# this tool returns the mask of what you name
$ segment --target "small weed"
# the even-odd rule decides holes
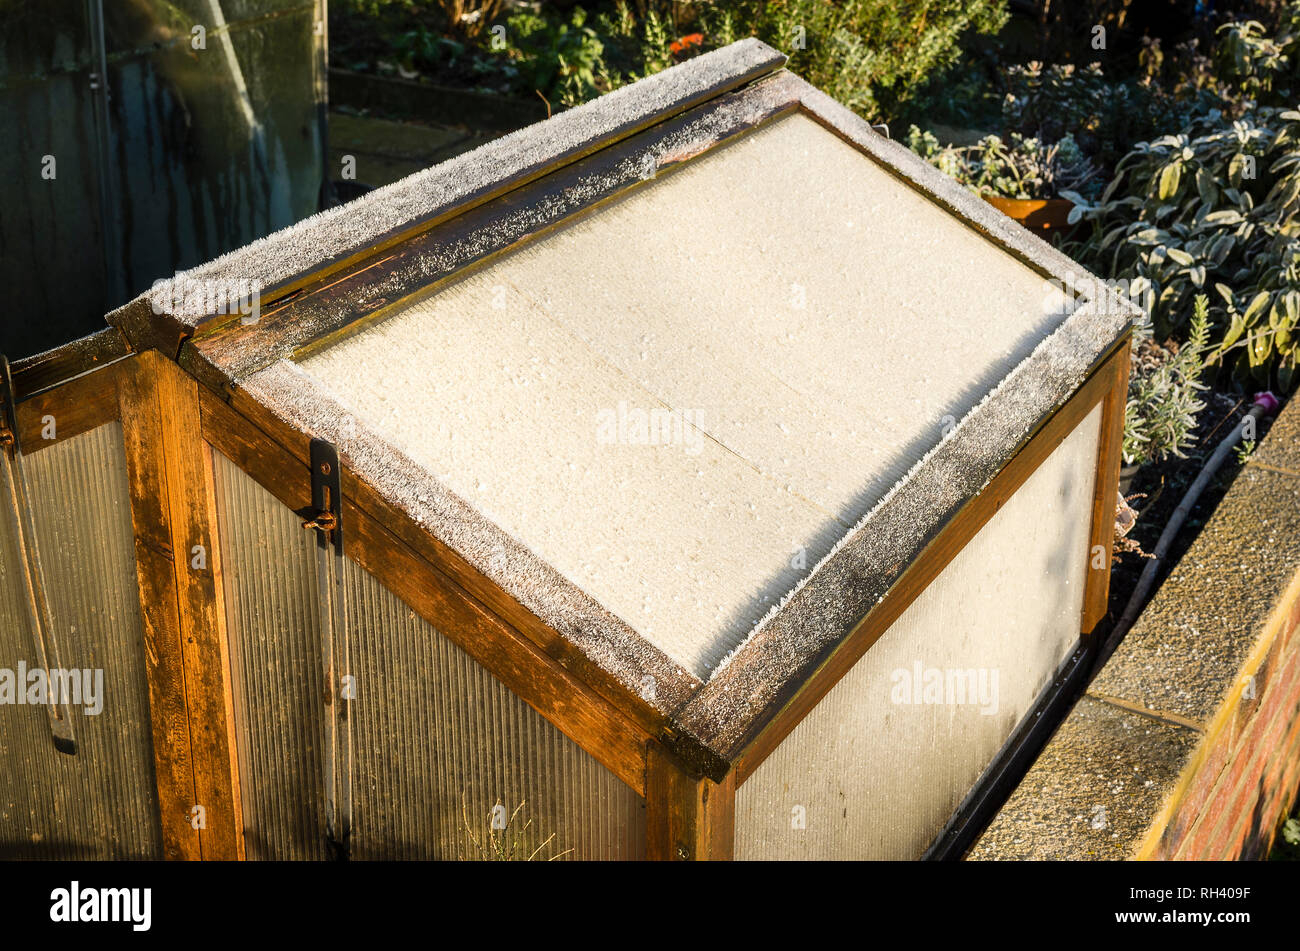
[[[572,854],[573,850],[569,849],[550,856],[542,856],[557,836],[553,832],[529,852],[526,842],[526,834],[533,821],[529,818],[520,825],[518,821],[526,804],[526,800],[521,801],[510,816],[498,827],[499,817],[504,815],[504,807],[499,798],[487,818],[485,834],[479,833],[469,819],[467,805],[462,797],[462,820],[475,853],[467,858],[482,861],[529,861],[540,860],[553,861]]]

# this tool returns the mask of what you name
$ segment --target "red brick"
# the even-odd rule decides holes
[[[1242,790],[1246,795],[1239,799],[1236,812],[1237,820],[1236,826],[1219,857],[1230,859],[1253,859],[1262,857],[1267,851],[1278,823],[1280,810],[1286,807],[1280,801],[1283,797],[1280,780],[1292,753],[1300,744],[1300,718],[1297,718],[1284,747],[1279,747],[1267,760],[1267,767],[1253,787]]]
[[[1255,717],[1248,723],[1240,740],[1233,752],[1228,771],[1231,781],[1241,775],[1244,769],[1243,761],[1251,761],[1260,749],[1266,750],[1277,738],[1272,734],[1275,719],[1280,712],[1293,710],[1300,705],[1300,664],[1292,663],[1277,672],[1276,680],[1262,696]]]
[[[1253,719],[1241,722],[1242,734],[1225,767],[1210,785],[1211,770],[1225,758],[1220,749],[1208,750],[1202,768],[1207,774],[1207,779],[1193,778],[1192,792],[1180,803],[1175,829],[1190,828],[1190,834],[1181,842],[1162,840],[1157,854],[1188,858],[1225,857],[1241,845],[1241,839],[1250,827],[1250,817],[1261,794],[1260,783],[1264,780],[1263,794],[1268,796],[1270,779],[1275,785],[1288,767],[1300,727],[1300,654],[1285,652],[1258,702]],[[1230,748],[1221,735],[1214,746]],[[1211,786],[1207,797],[1203,792],[1206,786]]]
[[[1262,780],[1263,801],[1258,813],[1261,818],[1260,826],[1256,831],[1256,841],[1252,843],[1251,855],[1262,858],[1268,851],[1279,826],[1288,813],[1295,791],[1295,773],[1300,764],[1300,711],[1296,712],[1287,743],[1276,751]]]
[[[1283,761],[1300,730],[1300,718],[1295,717],[1295,707],[1285,708],[1279,704],[1270,721],[1256,723],[1260,734],[1269,735],[1283,742],[1274,744],[1258,743],[1251,758],[1240,757],[1246,761],[1242,770],[1236,770],[1238,777],[1231,793],[1225,797],[1225,805],[1206,844],[1204,853],[1190,857],[1218,860],[1237,858],[1244,838],[1250,828],[1255,806],[1261,795],[1264,776],[1271,761]],[[1265,698],[1271,707],[1272,698]]]

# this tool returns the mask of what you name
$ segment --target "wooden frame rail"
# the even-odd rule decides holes
[[[659,743],[652,743],[647,747],[646,776],[646,858],[653,861],[707,861],[730,860],[734,856],[736,773],[731,772],[719,783],[694,774]]]
[[[200,438],[198,384],[155,350],[139,355],[122,378],[120,400],[145,642],[156,773],[165,858],[241,859],[244,853],[226,622],[221,581],[221,556],[210,450]]]

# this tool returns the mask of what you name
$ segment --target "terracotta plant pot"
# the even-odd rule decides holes
[[[1055,232],[1063,232],[1071,227],[1068,221],[1068,216],[1073,205],[1068,199],[1057,198],[1049,199],[1011,199],[998,196],[985,195],[984,199],[999,210],[1041,236],[1045,236]]]

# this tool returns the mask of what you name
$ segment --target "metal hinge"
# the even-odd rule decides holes
[[[76,745],[68,707],[63,691],[66,678],[54,674],[62,667],[38,548],[29,490],[21,446],[17,416],[17,403],[8,359],[0,355],[0,446],[6,485],[5,500],[11,513],[22,570],[29,629],[37,665],[46,672],[46,708],[55,748],[62,753],[76,755]]]
[[[312,439],[310,448],[312,511],[302,525],[316,532],[316,570],[322,645],[325,717],[324,771],[327,846],[333,859],[348,859],[352,818],[351,797],[352,738],[348,710],[353,694],[348,660],[349,650],[344,579],[341,473],[337,448],[326,440]]]

